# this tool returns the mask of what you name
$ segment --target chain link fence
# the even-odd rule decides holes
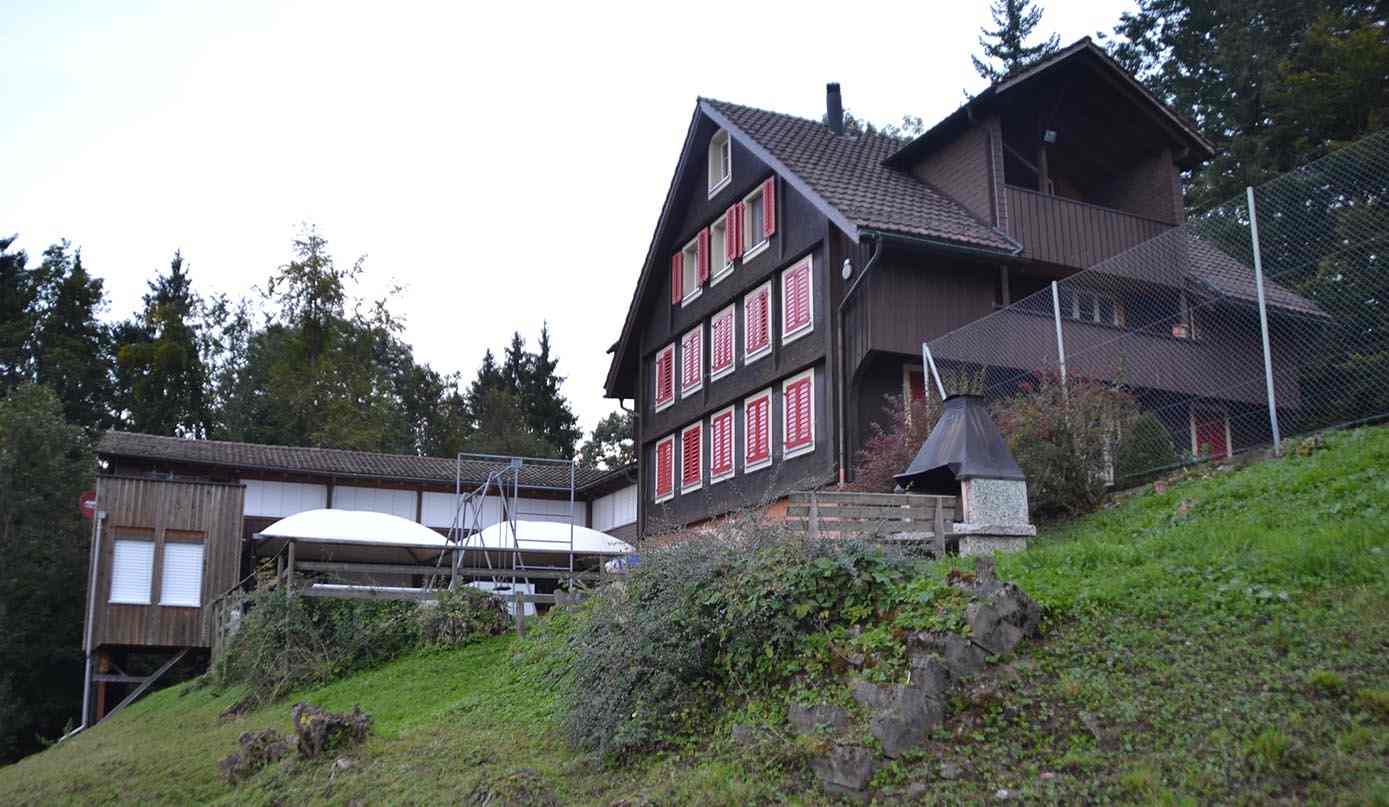
[[[1088,429],[1101,435],[1103,459],[1094,471],[1117,485],[1203,459],[1219,458],[1320,429],[1372,421],[1389,415],[1389,221],[1389,131],[1382,131],[1188,219],[1185,224],[1063,280],[1038,284],[1042,288],[964,327],[928,342],[922,350],[942,394],[983,393],[999,412],[1056,384],[1067,401],[1082,394],[1105,405],[1087,410]]]

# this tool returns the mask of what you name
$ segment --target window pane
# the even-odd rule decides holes
[[[198,607],[201,603],[201,587],[203,566],[204,544],[196,543],[171,542],[164,545],[164,560],[161,578],[161,605],[184,606]]]
[[[749,201],[747,206],[749,222],[749,232],[750,236],[748,240],[749,245],[755,245],[764,240],[765,236],[763,230],[763,198],[760,193]]]
[[[114,603],[137,604],[148,605],[150,601],[154,552],[154,543],[146,541],[116,540],[114,544],[110,601]]]

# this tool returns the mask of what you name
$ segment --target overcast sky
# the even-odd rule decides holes
[[[366,254],[365,297],[402,283],[407,289],[392,302],[421,361],[471,377],[486,347],[499,351],[515,329],[531,340],[548,319],[568,395],[586,430],[616,404],[601,398],[609,347],[617,337],[698,95],[815,118],[823,112],[825,82],[842,82],[846,108],[871,121],[890,122],[907,112],[935,122],[983,85],[969,65],[979,27],[988,22],[987,3],[747,2],[601,4],[257,2],[0,2],[0,105],[0,234],[15,233],[32,258],[61,236],[80,246],[87,269],[106,280],[112,319],[133,312],[149,278],[181,248],[200,291],[244,295],[286,259],[299,222],[315,222],[341,264]],[[1051,2],[1041,25],[1067,42],[1111,27],[1132,1]]]

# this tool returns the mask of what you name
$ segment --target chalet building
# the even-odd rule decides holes
[[[826,123],[704,98],[698,100],[605,380],[607,397],[634,400],[639,464],[639,528],[647,534],[778,499],[793,489],[846,481],[888,393],[919,397],[924,389],[921,344],[1184,223],[1179,174],[1213,156],[1212,146],[1190,124],[1163,105],[1086,38],[1025,70],[1004,78],[912,141],[845,131],[839,85],[828,85]],[[1189,322],[1150,346],[1166,376],[1138,380],[1156,392],[1208,385],[1232,352],[1209,322],[1204,339],[1195,338],[1203,323]],[[1191,305],[1179,288],[1206,288],[1237,299],[1254,293],[1217,250],[1196,250],[1169,263],[1190,282],[1164,285],[1172,313]],[[1229,406],[1258,406],[1264,393],[1259,389],[1173,416],[1173,435],[1232,448]],[[1099,328],[1127,328],[1122,289],[1098,290],[1062,300],[1063,315]],[[1036,369],[1051,356],[1031,355],[1051,345],[1050,318],[1035,317],[1036,339],[1014,347],[1017,368]],[[1272,304],[1315,314],[1313,305],[1275,287]],[[1171,372],[1173,362],[1200,372]],[[1257,343],[1239,349],[1257,358]],[[979,361],[998,365],[997,351]]]

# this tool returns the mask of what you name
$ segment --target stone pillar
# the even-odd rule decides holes
[[[1024,480],[972,478],[961,481],[961,498],[962,522],[954,525],[954,534],[959,538],[959,551],[962,556],[991,555],[994,551],[1013,552],[1026,549],[1028,538],[1036,535],[1036,528],[1029,523],[1026,484]]]

